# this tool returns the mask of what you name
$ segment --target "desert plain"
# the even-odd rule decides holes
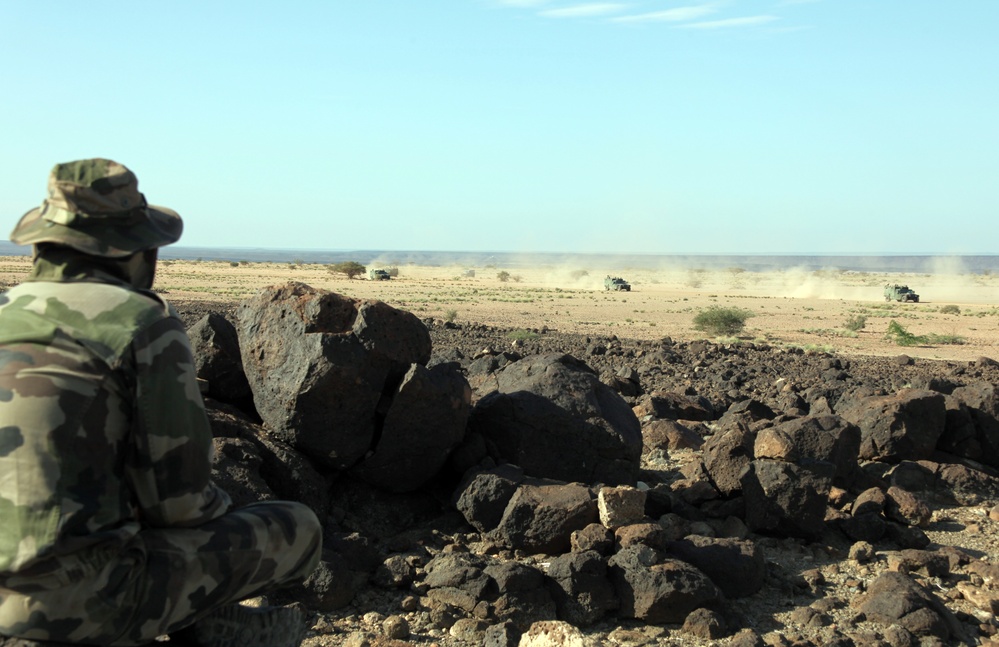
[[[970,361],[982,356],[999,358],[999,275],[942,268],[940,272],[913,274],[827,270],[748,271],[737,267],[715,270],[669,267],[660,269],[551,266],[486,267],[399,265],[397,276],[387,281],[370,281],[366,275],[351,279],[322,264],[232,261],[162,260],[154,288],[168,301],[238,302],[266,286],[296,281],[356,298],[380,300],[423,317],[503,327],[636,339],[672,338],[679,341],[716,337],[695,328],[695,315],[710,307],[737,308],[751,314],[738,334],[722,340],[731,343],[759,342],[843,355],[906,355],[929,359]],[[25,256],[0,257],[0,286],[16,284],[28,274],[31,260]],[[882,293],[885,283],[905,283],[920,295],[920,303],[886,302]],[[903,347],[885,334],[893,320],[908,332],[932,341]],[[631,292],[605,291],[602,279],[608,275],[621,276],[631,283]]]

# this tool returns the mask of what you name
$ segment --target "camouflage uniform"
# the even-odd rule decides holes
[[[187,626],[216,608],[307,577],[318,561],[321,542],[320,522],[308,507],[294,502],[265,502],[233,510],[228,495],[211,482],[211,432],[196,382],[189,341],[177,314],[153,293],[133,287],[100,262],[66,247],[63,252],[37,258],[31,278],[0,296],[0,634],[35,639],[106,645],[137,645]]]

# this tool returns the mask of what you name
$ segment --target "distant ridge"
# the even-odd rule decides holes
[[[489,252],[368,250],[304,250],[282,249],[170,246],[160,250],[161,258],[168,259],[294,263],[331,263],[352,260],[371,266],[405,265],[516,268],[547,266],[568,266],[599,271],[670,268],[715,269],[738,268],[747,271],[766,271],[800,269],[811,271],[826,270],[939,274],[999,272],[999,255],[769,255],[765,254],[719,255],[703,254],[680,255],[674,254],[650,255]],[[30,248],[0,240],[0,255],[28,255]]]

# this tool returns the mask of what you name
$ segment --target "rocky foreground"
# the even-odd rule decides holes
[[[845,358],[750,344],[628,340],[427,321],[376,304],[318,294],[301,286],[241,304],[174,304],[189,325],[217,439],[216,476],[238,503],[277,497],[304,500],[326,520],[326,551],[320,568],[306,585],[275,600],[306,605],[314,620],[306,645],[876,645],[997,644],[999,597],[999,392],[999,364],[985,357],[969,363],[866,357]]]

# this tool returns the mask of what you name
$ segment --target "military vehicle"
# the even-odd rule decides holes
[[[373,269],[369,271],[369,280],[389,280],[391,277],[389,273],[385,270],[381,269]]]
[[[605,290],[622,291],[630,291],[631,287],[629,283],[622,278],[618,277],[612,277],[608,275],[604,281]]]
[[[886,284],[884,288],[884,297],[886,301],[912,302],[919,303],[919,295],[905,285],[897,284]]]

